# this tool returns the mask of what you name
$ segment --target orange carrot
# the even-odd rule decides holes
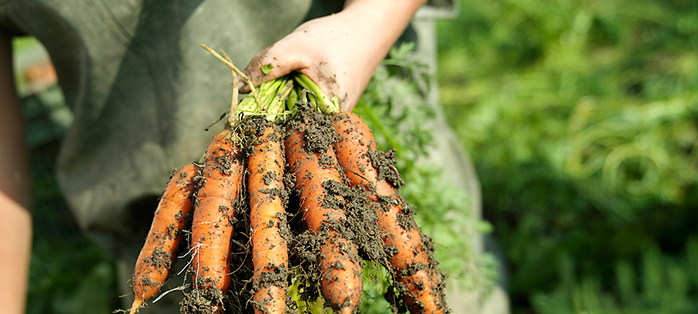
[[[191,246],[192,244],[192,263],[194,283],[194,289],[218,288],[224,293],[230,283],[230,269],[229,262],[231,249],[230,244],[236,220],[235,215],[235,204],[243,187],[244,163],[240,158],[242,151],[237,142],[236,132],[225,129],[214,136],[207,150],[202,175],[202,182],[196,194],[196,204],[193,216]],[[218,309],[220,309],[220,300],[211,300]]]
[[[330,147],[323,153],[306,151],[304,138],[305,126],[301,125],[296,128],[290,130],[285,140],[286,150],[286,158],[290,170],[296,177],[296,189],[299,193],[300,207],[304,218],[309,230],[314,234],[319,234],[324,237],[318,257],[323,297],[331,307],[343,314],[352,313],[361,301],[362,287],[361,271],[362,267],[362,261],[358,256],[357,250],[352,242],[340,236],[338,229],[345,220],[345,214],[343,210],[324,205],[328,193],[324,185],[336,183],[343,184],[334,153]]]
[[[136,313],[143,302],[151,298],[156,294],[167,279],[177,255],[177,248],[182,237],[181,233],[187,221],[187,217],[192,207],[192,193],[194,186],[192,180],[198,169],[196,165],[190,164],[185,166],[173,175],[170,179],[157,206],[151,226],[144,245],[138,257],[134,271],[133,284],[135,299],[129,313]]]
[[[408,293],[404,294],[404,300],[411,313],[446,313],[447,309],[443,296],[443,285],[441,277],[435,266],[431,253],[430,245],[425,245],[423,237],[412,219],[400,221],[399,216],[410,217],[406,215],[400,215],[405,204],[396,187],[383,177],[376,168],[370,154],[376,154],[377,146],[370,130],[357,114],[349,113],[342,113],[335,116],[333,126],[339,139],[333,146],[339,163],[345,170],[345,174],[353,184],[364,187],[370,199],[381,203],[383,210],[377,210],[382,239],[386,248],[394,247],[395,254],[389,259],[396,281],[404,285]],[[385,169],[390,172],[395,169]]]
[[[278,313],[286,313],[286,298],[288,266],[287,235],[289,235],[283,202],[284,184],[283,186],[284,157],[282,143],[282,137],[278,129],[269,122],[266,126],[260,126],[264,131],[263,135],[257,137],[252,146],[252,151],[248,160],[248,169],[249,173],[248,184],[250,208],[252,252],[254,269],[253,282],[255,313],[273,314]],[[266,120],[259,119],[260,123]]]

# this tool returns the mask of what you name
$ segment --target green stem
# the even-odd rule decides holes
[[[258,94],[261,104],[257,102],[256,98],[249,95],[242,100],[238,106],[238,112],[242,112],[248,115],[257,115],[259,114],[264,115],[268,118],[271,116],[276,116],[280,113],[275,112],[271,113],[269,107],[274,101],[279,89],[284,86],[288,78],[283,77],[261,84],[258,90],[259,94]]]
[[[265,114],[267,119],[271,121],[275,121],[281,117],[285,116],[285,111],[286,99],[289,95],[293,88],[293,80],[287,77],[277,79],[279,83],[275,93],[272,97],[270,101],[262,106],[262,110]]]
[[[327,97],[325,93],[311,80],[305,75],[301,73],[295,72],[293,76],[294,80],[303,88],[310,91],[314,94],[317,99],[317,104],[318,108],[322,113],[326,114],[330,114],[339,113],[340,109],[336,95],[332,100]]]
[[[378,131],[385,136],[386,140],[390,146],[394,148],[398,151],[402,150],[401,146],[390,134],[381,122],[375,115],[373,112],[365,102],[360,99],[357,104],[362,108],[365,114],[365,119],[369,119]]]
[[[258,89],[258,98],[247,95],[238,105],[238,112],[247,115],[263,115],[267,119],[271,121],[275,121],[280,118],[289,115],[293,115],[297,110],[295,105],[297,101],[309,102],[324,114],[332,114],[337,113],[341,110],[335,97],[334,101],[329,99],[319,87],[306,76],[302,74],[294,72],[286,76],[269,81],[260,85]]]

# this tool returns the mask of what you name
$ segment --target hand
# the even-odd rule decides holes
[[[416,11],[425,1],[415,0],[398,2],[379,0],[357,0],[347,2],[344,9],[339,13],[309,21],[301,25],[291,33],[255,56],[245,68],[245,72],[249,74],[252,84],[256,86],[294,71],[298,71],[309,77],[330,97],[337,95],[342,111],[352,111],[374,72],[390,48],[409,22]],[[240,93],[248,93],[251,89],[243,84],[240,88]],[[262,65],[270,65],[272,69],[265,74],[262,69]]]

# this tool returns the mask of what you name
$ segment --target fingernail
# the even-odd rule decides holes
[[[238,90],[242,90],[246,89],[247,84],[243,81],[239,81],[241,82],[238,82],[237,86]]]

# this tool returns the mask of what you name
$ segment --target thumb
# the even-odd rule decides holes
[[[299,70],[307,67],[307,63],[302,56],[287,53],[283,54],[276,52],[283,51],[291,51],[280,47],[284,44],[277,43],[263,50],[253,57],[243,72],[248,75],[253,86],[257,87],[261,84],[283,76],[295,70]],[[247,82],[241,81],[238,87],[240,93],[249,93],[251,90]]]

